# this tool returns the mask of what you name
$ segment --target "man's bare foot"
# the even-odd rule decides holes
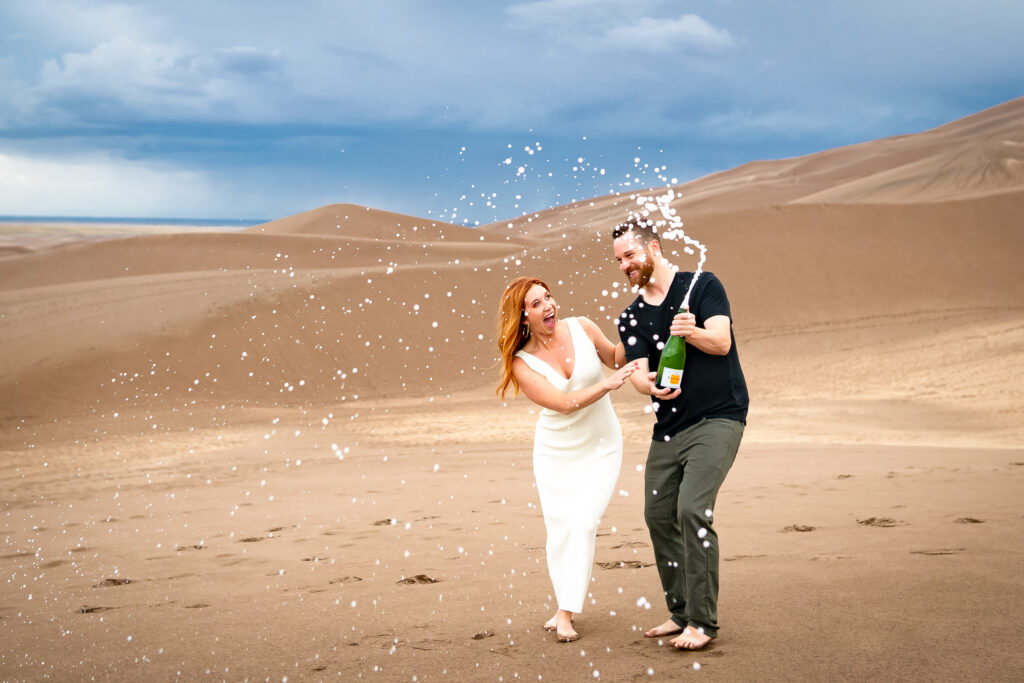
[[[655,638],[664,636],[677,634],[683,631],[683,629],[671,619],[670,619],[664,623],[645,632],[645,637],[650,638]]]
[[[711,637],[707,635],[700,630],[696,629],[691,626],[687,626],[679,636],[670,641],[670,644],[677,649],[688,650],[698,650],[706,646],[711,641]]]
[[[559,610],[555,616],[557,637],[560,642],[571,642],[576,640],[580,637],[573,627],[573,613],[563,610]]]

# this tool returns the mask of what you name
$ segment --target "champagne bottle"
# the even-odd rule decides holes
[[[662,388],[676,389],[680,388],[683,377],[686,353],[685,343],[682,337],[671,335],[662,350],[657,373],[657,385]],[[680,314],[688,312],[688,308],[684,304],[679,310]]]

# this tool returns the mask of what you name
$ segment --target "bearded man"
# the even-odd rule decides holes
[[[649,638],[676,635],[670,642],[677,649],[692,650],[703,648],[718,635],[719,547],[713,520],[717,494],[737,454],[745,426],[749,400],[733,334],[730,308],[723,284],[710,272],[699,276],[690,296],[688,312],[679,310],[694,277],[692,272],[680,272],[664,257],[656,225],[636,217],[613,229],[615,259],[630,282],[640,293],[618,318],[617,325],[627,361],[638,361],[641,367],[629,377],[636,390],[653,398],[656,420],[645,469],[645,516],[670,618],[644,634]],[[657,386],[655,370],[669,334],[682,337],[687,345],[681,387],[673,390]]]

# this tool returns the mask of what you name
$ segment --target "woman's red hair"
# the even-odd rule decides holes
[[[516,354],[525,344],[527,337],[523,319],[525,297],[530,288],[538,284],[550,293],[550,288],[542,281],[536,278],[520,277],[511,282],[506,288],[500,302],[499,317],[497,323],[497,341],[502,363],[501,376],[496,392],[503,399],[511,384],[514,396],[519,394],[520,387],[512,372],[512,362]]]

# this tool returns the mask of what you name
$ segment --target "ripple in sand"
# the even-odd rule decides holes
[[[910,551],[913,554],[919,554],[932,556],[943,555],[949,555],[958,554],[966,550],[963,548],[941,548],[939,549],[929,549]]]
[[[345,583],[362,581],[361,577],[355,576],[347,576],[336,579],[331,580],[327,583],[332,584]]]
[[[98,606],[83,606],[78,613],[87,614],[113,610],[117,608]]]
[[[985,522],[985,520],[969,517],[962,517],[954,520],[955,523],[964,524],[980,524]]]

